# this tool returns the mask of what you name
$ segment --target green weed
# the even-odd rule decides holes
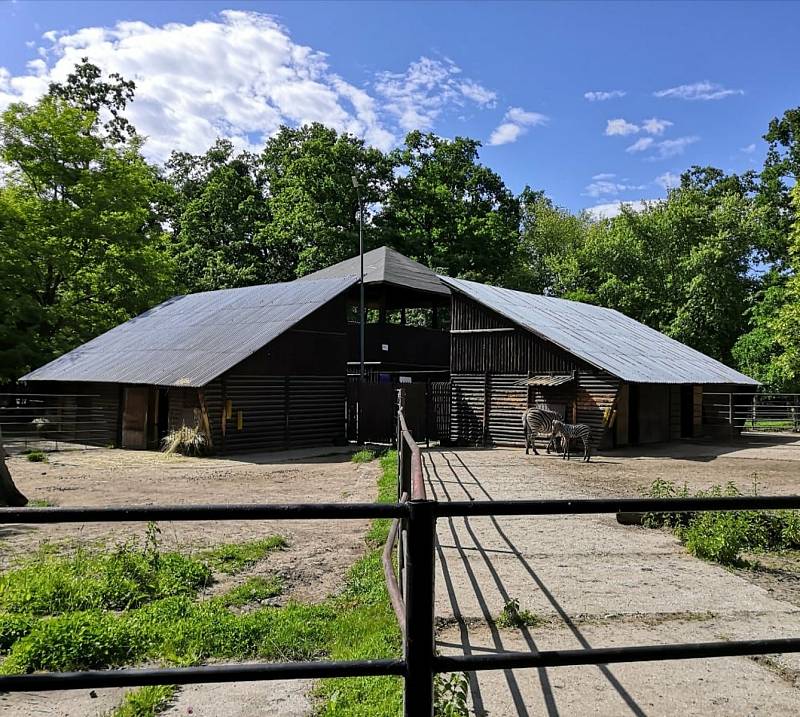
[[[177,688],[171,685],[159,685],[157,686],[147,686],[139,688],[127,693],[124,697],[122,703],[111,712],[109,717],[154,717],[169,706],[176,692]]]
[[[273,551],[286,548],[288,544],[285,538],[281,536],[271,536],[266,538],[247,542],[221,545],[200,554],[203,560],[213,569],[223,573],[233,575],[241,572],[264,558]]]
[[[365,463],[373,461],[377,457],[374,451],[368,449],[364,449],[352,454],[351,461],[355,463]]]
[[[495,621],[495,624],[503,628],[511,628],[532,627],[541,623],[541,619],[536,615],[528,610],[520,609],[519,599],[515,598],[511,598],[505,602],[504,606],[499,616]]]
[[[36,508],[45,507],[55,507],[55,503],[52,502],[47,499],[36,499],[28,501],[27,507],[38,507]]]
[[[434,699],[435,707],[434,714],[438,717],[468,717],[469,713],[467,698],[468,698],[468,680],[464,672],[436,675],[434,682]]]
[[[249,579],[244,583],[232,589],[219,598],[228,607],[235,606],[239,607],[257,602],[280,595],[283,589],[283,583],[279,576],[262,577],[258,576]]]
[[[92,609],[125,610],[165,596],[192,595],[211,581],[211,574],[207,566],[195,559],[173,552],[159,554],[155,559],[152,553],[129,543],[118,547],[109,553],[90,553],[80,548],[74,555],[66,557],[55,555],[45,547],[19,567],[0,576],[0,609],[13,613],[25,613],[35,615],[52,615]]]
[[[27,460],[31,462],[48,462],[48,457],[43,451],[39,450],[30,450],[26,455]]]

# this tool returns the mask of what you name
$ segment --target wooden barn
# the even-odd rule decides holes
[[[520,419],[525,408],[541,404],[562,414],[568,423],[585,423],[593,428],[593,443],[604,447],[667,441],[701,434],[703,390],[754,390],[758,382],[691,348],[612,309],[484,285],[469,281],[440,277],[452,289],[451,360],[451,441],[518,446],[524,442]]]
[[[157,448],[167,432],[183,425],[203,427],[210,437],[215,453],[335,444],[345,440],[344,418],[348,351],[345,294],[358,279],[351,276],[207,292],[175,297],[111,330],[19,379],[39,393],[61,394],[92,412],[103,427],[101,434],[93,433],[93,442],[137,449]]]

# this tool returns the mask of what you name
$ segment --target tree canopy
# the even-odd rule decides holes
[[[690,167],[664,199],[602,221],[558,207],[544,192],[527,187],[516,196],[497,173],[480,161],[480,142],[466,137],[447,139],[419,131],[410,132],[401,146],[385,154],[352,135],[317,124],[280,128],[259,152],[239,150],[222,138],[201,155],[175,152],[163,168],[148,164],[140,154],[144,140],[125,117],[126,105],[135,99],[135,84],[84,61],[35,104],[12,104],[0,118],[0,381],[8,381],[177,292],[190,292],[289,280],[357,254],[360,208],[364,214],[364,239],[367,250],[385,244],[446,274],[612,307],[746,372],[775,390],[800,389],[800,189],[800,107],[770,121],[764,137],[769,147],[762,170],[733,175],[714,167]]]

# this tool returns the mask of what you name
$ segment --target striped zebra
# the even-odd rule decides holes
[[[533,449],[535,455],[539,455],[535,445],[535,439],[538,434],[545,434],[548,438],[548,442],[546,450],[548,454],[554,443],[553,428],[553,422],[560,417],[558,413],[548,409],[538,408],[529,408],[523,413],[522,422],[525,439],[526,455],[529,453],[529,448]]]
[[[553,420],[553,437],[556,438],[560,437],[563,444],[563,459],[569,459],[571,454],[570,447],[571,441],[575,439],[582,439],[584,448],[584,455],[583,460],[587,462],[590,460],[590,451],[591,429],[587,424],[566,424],[559,420]]]

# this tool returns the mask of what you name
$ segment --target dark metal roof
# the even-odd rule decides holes
[[[384,246],[364,254],[364,284],[386,283],[427,292],[450,296],[450,290],[443,285],[436,273],[424,265],[409,258],[389,247]],[[356,256],[303,277],[303,279],[315,279],[331,277],[360,276],[360,257]]]
[[[308,281],[299,281],[199,293],[174,297],[22,377],[23,381],[80,381],[201,387],[252,354],[354,284],[357,279],[345,277]]]
[[[523,386],[538,386],[553,387],[561,385],[573,380],[574,376],[572,374],[562,375],[551,375],[536,375],[516,382],[516,385]]]
[[[676,384],[727,384],[758,385],[757,381],[615,310],[558,298],[531,294],[442,276],[441,280],[447,285],[594,366],[629,382]]]

